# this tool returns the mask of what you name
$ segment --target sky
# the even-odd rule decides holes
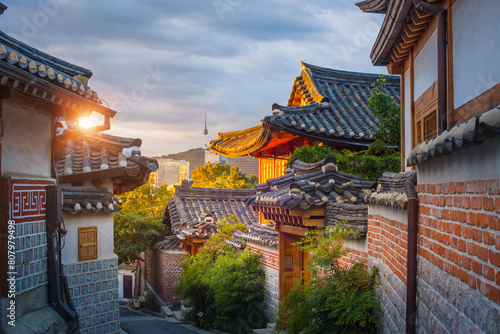
[[[385,67],[372,67],[369,55],[383,19],[380,14],[365,14],[354,5],[358,0],[251,0],[121,0],[109,1],[87,0],[2,0],[9,7],[0,18],[0,30],[32,46],[57,57],[92,70],[93,75],[88,84],[117,114],[111,121],[111,129],[108,133],[124,137],[142,138],[142,155],[157,156],[203,146],[205,142],[203,134],[205,112],[207,116],[208,142],[217,138],[218,133],[239,130],[260,124],[261,119],[272,112],[272,103],[286,105],[293,86],[294,78],[301,73],[301,61],[315,65],[342,70],[387,74]]]

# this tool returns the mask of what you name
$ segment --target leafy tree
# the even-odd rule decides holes
[[[196,168],[192,171],[191,176],[194,181],[193,186],[197,187],[212,188],[239,189],[252,188],[257,182],[258,178],[252,175],[248,179],[244,173],[240,172],[237,166],[231,167],[227,165],[207,163],[207,164]]]
[[[296,149],[293,153],[289,159],[287,163],[287,167],[292,168],[293,162],[297,160],[308,163],[312,163],[320,161],[330,156],[335,156],[335,151],[331,147],[325,146],[314,146],[316,147],[308,146],[304,146]]]
[[[265,318],[263,313],[264,285],[265,276],[260,262],[261,254],[248,251],[241,251],[230,248],[224,241],[232,237],[232,232],[237,229],[246,231],[245,225],[238,222],[235,216],[231,216],[217,223],[219,232],[212,236],[196,256],[187,256],[181,265],[182,273],[179,281],[174,290],[186,300],[191,308],[185,315],[186,319],[194,322],[197,326],[207,329],[215,328],[231,333],[246,333],[265,324]]]
[[[373,308],[376,301],[375,292],[375,280],[378,274],[377,269],[373,268],[369,273],[362,262],[355,265],[348,270],[339,263],[340,258],[349,252],[343,248],[343,240],[354,233],[343,224],[339,224],[322,231],[311,231],[297,244],[302,252],[309,252],[312,263],[308,269],[312,271],[312,278],[303,285],[297,283],[280,304],[275,332],[286,332],[291,334],[306,333],[375,333],[379,323],[373,312]]]
[[[148,183],[129,192],[119,195],[123,203],[121,211],[114,214],[114,235],[115,247],[120,263],[139,260],[139,254],[145,251],[154,243],[158,241],[168,233],[162,223],[165,206],[172,196],[172,192],[169,191],[166,184],[156,187],[151,177]]]

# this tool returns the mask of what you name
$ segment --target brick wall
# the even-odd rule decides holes
[[[167,250],[153,249],[150,253],[150,257],[148,260],[148,266],[155,269],[151,271],[148,280],[154,290],[164,302],[168,305],[180,304],[182,297],[174,294],[174,286],[181,274],[181,269],[180,265],[184,258],[184,251],[171,251]]]
[[[378,268],[379,272],[378,286],[376,294],[380,302],[380,306],[376,311],[379,317],[381,324],[380,333],[404,333],[405,329],[406,292],[407,222],[408,211],[380,205],[370,205],[368,219],[368,232],[367,236],[368,244],[368,265],[370,268],[374,266]]]
[[[499,214],[500,210],[500,199],[499,180],[486,180],[418,185],[419,205],[419,281],[418,299],[427,307],[422,312],[427,312],[428,316],[439,320],[433,325],[427,324],[426,332],[438,331],[443,328],[469,331],[500,331],[500,288],[500,232]],[[438,302],[447,312],[441,311],[433,305]],[[424,266],[428,267],[425,273],[420,269]],[[460,320],[461,326],[457,327],[456,319]],[[426,273],[433,271],[433,277]]]
[[[347,268],[350,268],[355,264],[359,262],[363,262],[366,264],[368,261],[368,257],[367,252],[362,251],[358,250],[348,247],[343,247],[344,249],[349,250],[349,253],[345,256],[340,258],[339,263],[343,266]]]

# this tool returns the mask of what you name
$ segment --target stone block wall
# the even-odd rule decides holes
[[[118,260],[117,255],[109,258],[63,264],[63,273],[67,276],[70,295],[75,305],[79,317],[81,332],[82,334],[115,333],[119,333],[119,315],[118,292]]]
[[[152,249],[150,253],[150,258],[148,262],[149,267],[154,268],[149,277],[149,282],[154,290],[163,301],[168,305],[180,304],[182,299],[181,296],[174,294],[174,286],[180,276],[182,271],[180,265],[184,258],[184,251],[177,251],[156,249]]]
[[[405,333],[406,300],[407,234],[407,219],[408,211],[379,205],[369,205],[368,226],[368,255],[367,260],[369,268],[374,266],[378,268],[379,272],[379,276],[378,283],[381,283],[375,292],[380,302],[380,307],[375,311],[378,313],[381,324],[380,333]]]

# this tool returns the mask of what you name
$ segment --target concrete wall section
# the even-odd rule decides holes
[[[417,100],[437,79],[437,30],[435,30],[430,37],[424,46],[416,56],[414,62],[414,99]]]
[[[99,333],[119,333],[118,281],[118,259],[116,255],[108,258],[96,260],[67,263],[63,264],[63,273],[67,275],[70,294],[78,312],[82,334]]]
[[[65,222],[65,227],[68,232],[65,238],[65,247],[62,253],[62,262],[65,263],[78,261],[78,228],[85,227],[97,226],[98,240],[98,259],[112,257],[114,253],[114,238],[113,213],[97,212],[90,212],[88,213],[81,213],[75,214],[67,213],[63,213],[63,218]]]
[[[51,177],[51,118],[48,114],[42,113],[30,107],[22,106],[14,102],[4,99],[3,104],[4,109],[2,114],[4,135],[2,139],[2,176],[9,174],[17,174],[44,177]]]
[[[457,0],[452,6],[453,18],[453,49],[454,67],[453,71],[454,77],[454,107],[457,108],[496,85],[500,82],[500,68],[497,64],[500,57],[500,27],[498,15],[500,11],[500,0]]]

